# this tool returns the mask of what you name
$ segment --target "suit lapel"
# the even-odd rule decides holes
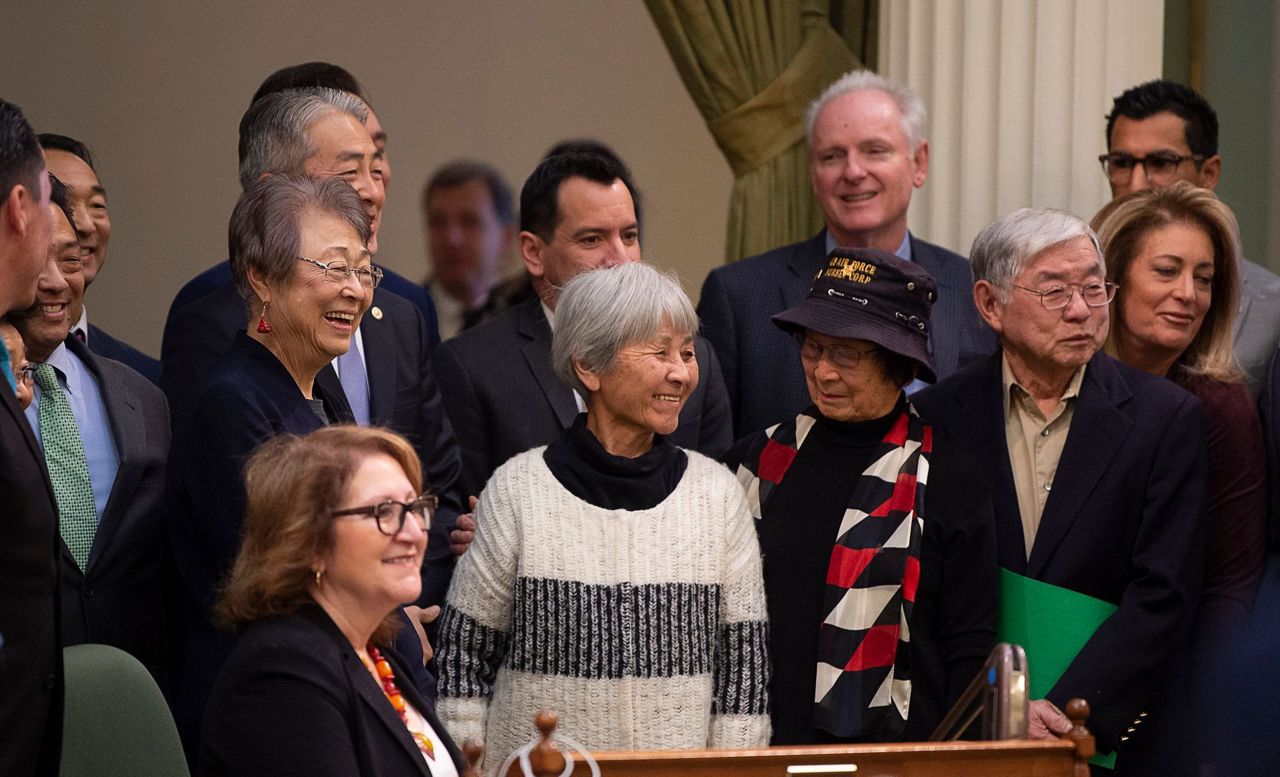
[[[935,369],[938,375],[947,375],[955,371],[959,358],[960,335],[963,331],[963,324],[960,312],[963,308],[964,295],[971,294],[971,289],[955,289],[948,283],[949,278],[940,264],[932,247],[910,236],[913,263],[918,265],[932,276],[939,285],[938,301],[931,310],[931,344]],[[938,337],[936,332],[947,331],[954,336]]]
[[[1132,426],[1132,420],[1118,408],[1131,396],[1127,385],[1109,357],[1099,353],[1089,362],[1074,411],[1070,428],[1027,566],[1027,575],[1038,577],[1070,528],[1096,483],[1107,470],[1113,458]]]
[[[128,511],[128,502],[141,475],[141,466],[136,457],[145,448],[144,433],[145,425],[137,398],[130,392],[125,391],[123,386],[105,379],[96,356],[73,336],[66,340],[68,347],[94,376],[106,408],[118,456],[118,467],[114,483],[94,538],[86,573],[95,566],[110,546],[111,537],[115,534]],[[70,559],[70,552],[63,543],[63,551]]]
[[[374,424],[389,424],[393,415],[396,389],[395,380],[395,351],[394,332],[388,317],[380,318],[371,315],[372,308],[362,317],[360,329],[370,394],[370,416]],[[373,306],[378,305],[381,294],[375,290]]]
[[[783,305],[782,311],[801,304],[812,287],[815,275],[822,269],[826,258],[825,242],[826,234],[825,229],[811,239],[797,245],[788,258],[786,265],[789,272],[780,287]]]
[[[524,341],[521,349],[529,368],[563,428],[569,427],[578,413],[577,405],[571,389],[558,379],[551,367],[551,329],[542,312],[539,300],[535,298],[523,304],[520,312],[519,331]]]

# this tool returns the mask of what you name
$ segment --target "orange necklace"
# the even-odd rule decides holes
[[[409,728],[409,723],[406,711],[406,703],[396,684],[394,672],[390,664],[377,647],[369,643],[367,650],[373,662],[373,668],[381,681],[382,689],[386,698],[399,715],[417,745],[430,761],[434,761],[434,746],[430,738],[423,732],[417,732]]]

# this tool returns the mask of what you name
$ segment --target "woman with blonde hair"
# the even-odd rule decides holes
[[[1255,406],[1233,354],[1234,322],[1239,300],[1241,249],[1237,223],[1232,211],[1210,191],[1181,181],[1163,189],[1138,191],[1113,200],[1092,220],[1106,256],[1108,280],[1120,285],[1112,307],[1107,352],[1130,365],[1166,377],[1195,395],[1203,405],[1208,428],[1203,591],[1193,630],[1193,703],[1212,703],[1212,681],[1207,673],[1216,646],[1246,622],[1263,569],[1266,497],[1262,432]]]

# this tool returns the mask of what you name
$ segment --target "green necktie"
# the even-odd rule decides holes
[[[39,421],[42,446],[58,509],[61,535],[81,570],[86,569],[98,521],[93,489],[82,439],[72,410],[52,365],[45,363],[37,366],[33,379],[42,391],[39,408]]]

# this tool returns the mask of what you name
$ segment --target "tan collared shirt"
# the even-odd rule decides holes
[[[1069,431],[1075,404],[1084,377],[1085,365],[1078,369],[1069,383],[1057,407],[1046,417],[1029,392],[1017,382],[1006,358],[1002,358],[1002,379],[1004,395],[1006,440],[1023,529],[1026,553],[1029,557]]]

